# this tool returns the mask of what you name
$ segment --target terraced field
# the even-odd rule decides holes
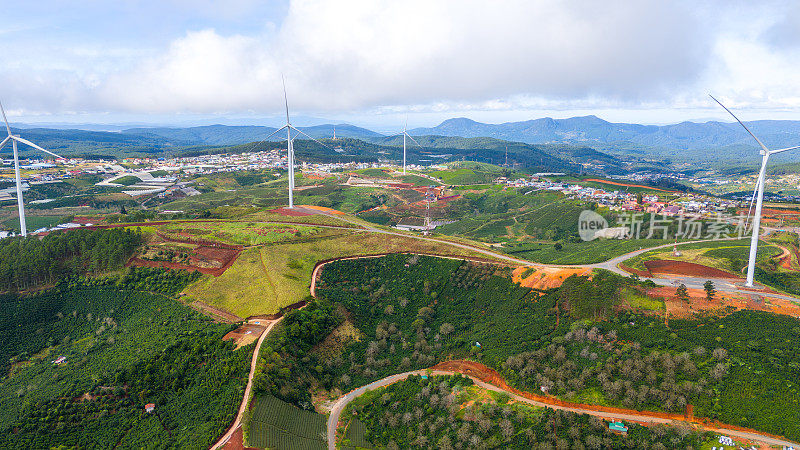
[[[269,395],[260,395],[253,398],[252,413],[247,438],[247,445],[259,448],[276,448],[288,450],[323,450],[327,448],[325,443],[326,425],[326,416],[303,410],[289,404]]]

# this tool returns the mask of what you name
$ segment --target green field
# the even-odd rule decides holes
[[[68,221],[72,218],[68,216],[48,215],[30,215],[26,214],[26,227],[29,232],[44,227],[51,227],[63,223],[70,222]],[[18,233],[20,229],[18,217],[11,217],[0,222],[0,229],[11,230]]]
[[[644,248],[663,245],[669,242],[661,239],[597,239],[592,241],[580,242],[563,242],[560,249],[557,249],[555,243],[547,242],[524,243],[515,245],[510,244],[500,249],[512,256],[539,263],[550,264],[590,264],[602,262],[621,255]]]
[[[493,179],[497,177],[496,173],[477,171],[465,168],[431,172],[430,175],[440,179],[444,184],[453,185],[472,185],[490,183]]]
[[[658,249],[643,253],[624,262],[626,266],[638,269],[645,270],[644,262],[649,260],[666,259],[691,262],[739,274],[746,264],[749,254],[750,238],[736,240],[714,240],[706,242],[679,245],[678,249],[683,255],[675,256],[671,248]],[[781,253],[781,249],[762,242],[759,246],[757,256],[757,262],[763,262]]]
[[[184,238],[188,235],[196,238],[224,243],[250,246],[303,238],[310,238],[331,233],[327,229],[298,225],[285,225],[254,222],[238,222],[227,221],[223,222],[181,223],[168,224],[159,229],[169,236]]]
[[[141,182],[142,180],[139,178],[135,176],[128,175],[126,176],[120,177],[113,181],[113,183],[118,184],[125,186],[130,186]]]
[[[326,428],[326,416],[311,412],[302,410],[278,399],[273,396],[260,394],[253,398],[247,430],[247,445],[251,447],[300,450],[323,450],[327,448],[325,444]]]

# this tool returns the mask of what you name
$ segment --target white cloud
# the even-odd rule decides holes
[[[705,95],[710,90],[752,108],[797,108],[800,88],[794,81],[800,55],[789,30],[797,14],[785,19],[783,6],[722,8],[714,3],[698,7],[690,2],[580,0],[568,2],[505,0],[490,2],[475,0],[350,0],[346,1],[294,0],[281,24],[273,25],[265,17],[259,33],[232,34],[204,24],[143,57],[140,51],[101,47],[102,37],[57,59],[57,68],[46,65],[34,76],[27,75],[25,64],[32,56],[19,56],[14,70],[0,68],[0,87],[6,86],[32,108],[103,112],[164,113],[276,112],[282,108],[280,73],[285,73],[291,108],[328,115],[351,111],[411,111],[622,108],[660,107],[711,108]],[[227,14],[239,18],[255,9],[251,0],[240,0]],[[209,15],[226,13],[217,3],[203,0]]]
[[[521,94],[548,98],[571,99],[598,95],[622,101],[659,97],[675,86],[690,83],[699,73],[709,42],[697,20],[681,7],[660,2],[586,2],[558,3],[515,1],[492,2],[472,1],[294,1],[278,33],[269,37],[223,36],[213,30],[192,32],[172,43],[164,54],[146,61],[133,72],[111,76],[101,96],[114,108],[156,111],[274,110],[281,104],[279,74],[285,72],[294,106],[309,110],[337,110],[399,104],[422,104],[444,102],[479,102]]]

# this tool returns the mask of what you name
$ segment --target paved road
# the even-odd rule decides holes
[[[252,359],[250,372],[248,378],[248,382],[235,420],[228,430],[216,443],[211,446],[211,450],[220,448],[226,444],[234,433],[241,425],[241,420],[246,410],[252,389],[253,378],[254,378],[260,350],[263,342],[272,329],[282,318],[271,321],[271,322],[262,332],[257,342]],[[259,322],[263,324],[264,319],[255,319],[249,322],[252,323]]]
[[[594,268],[605,269],[624,276],[631,274],[619,268],[619,264],[626,260],[652,250],[672,247],[675,243],[669,243],[658,246],[644,248],[621,255],[600,263],[580,265],[535,263],[483,248],[442,239],[428,237],[407,233],[396,232],[360,223],[345,216],[331,215],[343,221],[363,227],[364,231],[400,236],[426,241],[439,243],[473,251],[504,261],[521,265],[533,265],[547,267],[578,268]],[[716,290],[721,292],[740,293],[761,297],[768,297],[779,298],[795,302],[800,302],[798,298],[787,295],[749,291],[740,289],[732,279],[705,278],[671,275],[663,277],[642,278],[651,280],[656,284],[662,286],[677,286],[684,283],[688,288],[703,289],[703,284],[710,279],[714,282]],[[698,240],[678,243],[678,246],[708,241]],[[739,240],[739,238],[729,238],[724,240]]]
[[[477,386],[489,390],[508,393],[515,401],[527,403],[536,406],[558,409],[575,413],[592,415],[605,419],[622,420],[632,422],[657,423],[672,423],[672,420],[644,415],[625,413],[617,413],[605,412],[568,407],[531,400],[482,381],[476,378],[469,376]],[[384,378],[352,391],[337,400],[334,405],[327,421],[327,438],[329,450],[336,450],[336,432],[341,414],[347,404],[367,391],[390,385],[406,378],[411,375],[422,375],[428,371],[421,370],[401,373]],[[761,442],[769,445],[798,447],[796,443],[767,435],[723,428],[717,428],[700,426],[706,430],[745,439]],[[433,375],[453,375],[455,372],[437,370],[432,372]]]

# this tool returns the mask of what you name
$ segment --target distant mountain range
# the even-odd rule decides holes
[[[641,146],[693,150],[742,145],[754,148],[755,142],[739,124],[711,121],[703,123],[687,122],[663,126],[608,122],[594,115],[564,119],[547,118],[498,124],[485,124],[465,118],[449,119],[432,128],[418,128],[411,130],[410,134],[473,137],[493,137],[499,139],[537,144],[542,143],[579,143],[590,146],[598,144],[632,143]],[[800,144],[800,121],[782,121],[764,120],[745,123],[768,145],[785,147]]]
[[[564,119],[545,118],[526,121],[497,124],[486,124],[463,118],[449,119],[432,128],[418,128],[411,130],[409,134],[473,137],[489,137],[532,144],[559,143],[590,147],[617,155],[636,155],[650,159],[659,159],[672,162],[712,164],[718,166],[750,165],[753,158],[757,159],[757,145],[750,135],[738,124],[713,121],[702,123],[689,122],[667,125],[646,125],[608,122],[594,115]],[[769,147],[778,148],[800,145],[800,121],[763,120],[744,123]],[[776,162],[800,161],[800,153],[787,152],[776,157]]]
[[[449,119],[432,128],[417,128],[410,131],[423,146],[434,148],[459,148],[464,145],[483,145],[498,152],[506,143],[512,147],[512,153],[524,150],[512,144],[563,146],[560,150],[568,160],[590,159],[593,164],[605,162],[616,164],[620,161],[609,161],[613,154],[623,159],[686,164],[708,163],[723,166],[750,165],[751,159],[756,158],[754,141],[738,124],[710,121],[704,123],[686,122],[663,126],[608,122],[593,115],[566,119],[547,118],[498,124],[487,124],[464,118]],[[275,131],[276,127],[210,125],[191,127],[147,127],[129,128],[116,131],[95,131],[37,128],[18,129],[19,133],[50,149],[71,154],[110,154],[116,156],[179,151],[191,147],[208,147],[231,146],[262,141]],[[385,146],[402,146],[401,137],[389,137],[368,129],[348,124],[326,124],[299,128],[316,139],[331,138],[335,128],[337,137],[358,139]],[[746,122],[750,128],[770,147],[785,147],[800,144],[800,121],[765,121]],[[776,158],[776,162],[800,161],[800,154],[788,152]],[[491,138],[495,140],[454,141],[450,138]],[[541,148],[552,156],[555,148]],[[285,138],[282,133],[270,139],[277,140]],[[598,153],[590,157],[588,149]]]
[[[261,141],[278,129],[274,127],[252,126],[237,126],[211,125],[185,128],[134,128],[122,130],[123,134],[144,136],[151,137],[155,136],[166,139],[176,144],[185,145],[235,145],[244,143]],[[347,124],[328,124],[298,128],[312,137],[319,139],[333,137],[335,127],[337,137],[346,137],[363,139],[368,138],[381,138],[382,134],[363,128]],[[275,135],[271,140],[277,140],[285,137],[285,132],[279,136]]]

